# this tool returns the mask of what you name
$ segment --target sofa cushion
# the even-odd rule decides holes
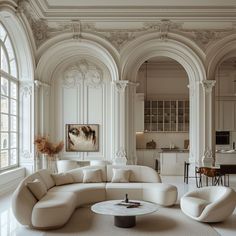
[[[106,186],[106,199],[108,200],[119,199],[123,199],[125,198],[125,194],[128,194],[128,198],[130,199],[137,200],[142,200],[142,183],[107,183]]]
[[[84,166],[86,167],[82,167],[71,170],[66,172],[66,173],[70,173],[72,176],[74,180],[74,182],[81,183],[83,182],[83,170],[88,169],[92,169],[92,170],[96,169],[100,169],[101,170],[102,178],[102,182],[106,182],[107,181],[106,166]]]
[[[40,228],[44,228],[60,226],[64,225],[68,220],[73,212],[75,208],[75,203],[76,199],[74,193],[70,192],[48,192],[41,200],[36,203],[33,209],[32,214],[32,225],[35,227]]]
[[[47,187],[47,189],[49,189],[53,187],[54,185],[55,187],[55,183],[48,170],[44,169],[40,170],[39,169],[38,173],[44,182]]]
[[[125,183],[129,182],[130,172],[130,170],[121,169],[117,169],[113,168],[113,176],[111,182],[116,183]]]
[[[101,170],[99,169],[84,169],[83,172],[83,183],[98,183],[102,182],[102,177]]]
[[[186,213],[194,217],[198,217],[200,216],[202,212],[209,203],[210,205],[210,202],[206,200],[200,198],[194,197],[182,197],[181,200],[181,209],[183,209],[185,213]]]
[[[113,169],[121,169],[130,170],[130,177],[129,181],[132,182],[137,182],[139,183],[144,182],[142,183],[151,182],[161,182],[161,180],[158,173],[153,169],[149,167],[145,166],[133,165],[119,166],[121,165],[107,165],[107,181],[110,182],[111,182],[113,174]]]
[[[49,192],[73,192],[76,196],[76,203],[75,201],[76,207],[77,207],[84,204],[88,204],[101,201],[105,201],[106,199],[105,186],[107,184],[103,183],[76,183],[67,185],[60,186],[56,186],[50,189]]]
[[[52,174],[52,176],[56,184],[56,186],[58,186],[68,184],[74,183],[74,180],[71,174],[69,173],[61,173],[59,174]]]
[[[47,188],[43,182],[38,179],[35,179],[35,180],[27,182],[26,184],[29,189],[38,201],[39,200],[47,193]]]

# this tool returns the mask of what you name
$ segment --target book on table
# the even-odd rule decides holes
[[[141,203],[140,202],[132,201],[124,202],[126,201],[121,201],[120,203],[116,203],[118,204],[116,205],[125,206],[128,208],[133,208],[141,206]]]

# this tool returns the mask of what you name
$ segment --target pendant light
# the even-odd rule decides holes
[[[146,102],[148,98],[147,99],[148,87],[148,61],[145,61],[145,66],[146,72],[145,76],[146,82],[145,80],[146,84],[145,89],[146,90],[145,93],[145,98]]]
[[[219,130],[220,118],[220,107],[221,109],[220,102],[220,63],[217,68],[217,72],[218,76],[217,75],[218,79],[218,100],[217,98],[218,102],[218,127],[217,127]]]

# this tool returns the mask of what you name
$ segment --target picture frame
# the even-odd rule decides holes
[[[66,151],[69,152],[95,152],[99,151],[99,125],[97,124],[66,124],[65,132],[66,138]]]

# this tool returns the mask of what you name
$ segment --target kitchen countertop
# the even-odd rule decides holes
[[[190,151],[187,149],[175,148],[169,149],[171,148],[154,148],[156,149],[148,148],[137,148],[137,150],[150,150],[154,151],[155,150],[161,153],[187,153]]]
[[[189,151],[189,149],[185,149],[177,148],[179,149],[175,148],[173,149],[165,148],[160,151],[163,153],[188,153]]]
[[[225,154],[236,154],[236,150],[216,150],[216,153]]]

